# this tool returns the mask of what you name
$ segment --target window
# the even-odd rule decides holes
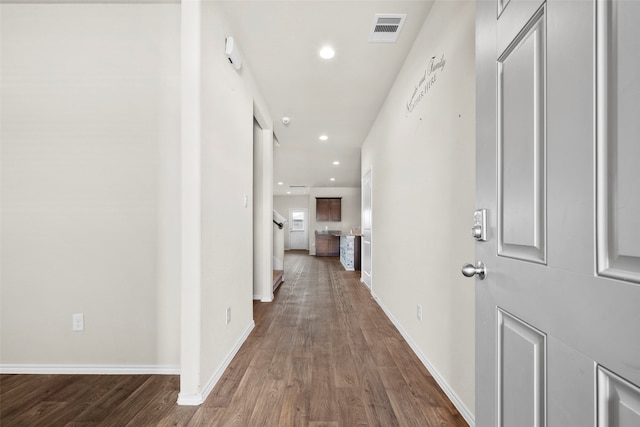
[[[296,212],[292,212],[292,219],[291,226],[290,230],[295,231],[304,231],[304,212],[300,211]]]

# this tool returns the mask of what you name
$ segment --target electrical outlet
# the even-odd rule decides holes
[[[231,307],[227,307],[226,312],[226,324],[229,324],[231,321]]]
[[[422,321],[422,307],[419,303],[417,306],[417,312],[416,312],[418,320],[421,321]]]
[[[72,330],[75,331],[84,331],[84,317],[83,313],[77,313],[72,315]]]

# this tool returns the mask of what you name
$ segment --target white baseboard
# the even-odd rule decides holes
[[[473,415],[456,394],[445,380],[435,368],[408,334],[386,306],[382,302],[374,292],[372,292],[372,296],[403,337],[420,360],[453,404],[458,410],[470,427],[475,427],[475,420]]]
[[[0,374],[45,374],[58,375],[73,374],[96,375],[180,375],[180,367],[172,365],[64,365],[42,364],[0,364]]]
[[[203,389],[198,393],[189,395],[185,395],[179,392],[177,403],[180,405],[189,406],[196,406],[202,404],[206,399],[216,384],[220,379],[239,350],[255,326],[255,322],[252,320],[250,324],[243,334],[237,342],[222,364],[207,383]]]
[[[204,401],[202,393],[198,393],[191,395],[186,395],[182,393],[178,394],[177,404],[184,406],[197,406],[203,403]]]
[[[269,298],[268,296],[263,298],[261,295],[254,295],[253,298],[253,300],[263,302],[272,302],[273,300],[273,298]]]

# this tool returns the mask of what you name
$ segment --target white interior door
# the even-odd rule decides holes
[[[308,221],[308,210],[305,208],[291,208],[289,211],[289,249],[294,250],[308,250],[308,231],[307,227]]]
[[[362,199],[361,238],[361,281],[371,289],[372,285],[372,248],[371,244],[372,230],[372,197],[371,174],[371,169],[363,176],[361,189],[362,193]]]
[[[488,209],[487,240],[476,242],[476,261],[483,261],[487,275],[483,281],[476,274],[476,426],[607,426],[640,427],[640,179],[640,12],[640,1],[494,0],[477,2],[477,207]]]

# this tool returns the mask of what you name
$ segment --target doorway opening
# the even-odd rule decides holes
[[[308,237],[308,209],[304,208],[289,208],[289,250],[309,250]]]
[[[361,189],[362,193],[362,207],[361,230],[362,234],[361,241],[361,281],[372,291],[372,196],[371,173],[371,169],[363,176]]]

